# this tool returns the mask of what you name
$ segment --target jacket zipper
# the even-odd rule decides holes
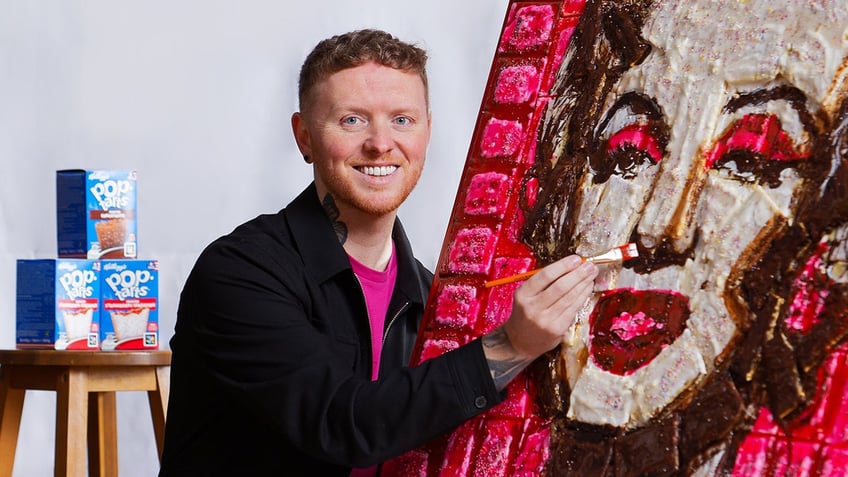
[[[394,324],[399,317],[409,306],[409,301],[405,301],[403,304],[393,316],[386,327],[383,336],[383,344],[385,347],[385,343],[392,325]]]
[[[385,328],[382,341],[383,341],[380,352],[382,355],[382,349],[385,348],[387,337],[392,326],[404,311],[409,307],[410,303],[409,301],[405,301],[392,317],[389,321]],[[354,272],[353,274],[355,279],[359,287],[365,308],[367,318],[368,318],[369,331],[368,340],[373,353],[373,343],[371,338],[371,334],[373,331],[373,327],[367,303],[367,298],[365,294],[364,288],[358,276]],[[381,367],[382,365],[382,358],[381,360]]]

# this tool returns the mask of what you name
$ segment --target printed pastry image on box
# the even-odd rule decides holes
[[[158,299],[158,262],[154,260],[101,260],[101,350],[138,349],[159,349]]]
[[[135,171],[121,171],[68,169],[56,171],[58,257],[67,258],[135,258],[137,254],[137,219],[136,215],[137,193],[137,179]]]
[[[49,348],[75,350],[99,350],[100,292],[100,263],[94,260],[76,259],[22,259],[17,261],[16,304],[16,348]]]

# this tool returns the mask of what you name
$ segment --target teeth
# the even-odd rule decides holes
[[[371,166],[366,166],[361,169],[363,173],[373,176],[385,176],[390,174],[396,170],[398,166],[381,166],[377,167]]]

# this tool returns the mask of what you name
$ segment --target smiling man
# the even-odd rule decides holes
[[[314,182],[277,214],[260,215],[209,245],[200,256],[182,291],[172,348],[171,387],[161,476],[319,476],[376,475],[380,462],[418,446],[502,401],[505,384],[536,358],[556,346],[591,293],[597,268],[571,255],[551,264],[516,291],[514,311],[505,325],[478,340],[412,368],[408,365],[433,276],[413,255],[396,211],[415,186],[423,169],[431,127],[424,51],[379,30],[360,30],[321,41],[304,61],[299,82],[300,111],[291,116],[293,133],[306,162],[313,165]]]

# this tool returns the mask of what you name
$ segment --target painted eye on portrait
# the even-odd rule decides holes
[[[606,182],[612,174],[625,179],[633,179],[647,168],[657,165],[665,155],[668,142],[669,130],[659,106],[653,99],[635,92],[631,92],[623,95],[615,102],[597,128],[597,141],[601,146],[598,152],[590,158],[590,165],[594,174],[593,182],[597,184]]]
[[[738,95],[725,105],[718,129],[721,133],[705,152],[705,167],[709,170],[715,170],[722,177],[742,182],[775,188],[781,185],[783,175],[787,169],[796,169],[810,158],[812,140],[816,136],[812,116],[806,108],[804,94],[795,87],[783,86]]]

